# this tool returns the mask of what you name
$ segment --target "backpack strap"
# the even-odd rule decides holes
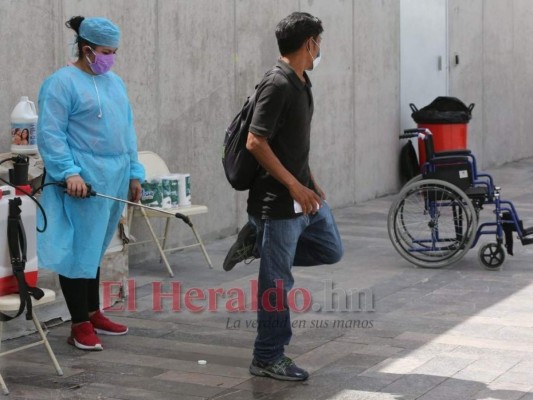
[[[290,109],[291,101],[287,101],[280,115],[280,117],[278,121],[278,125],[276,127],[276,132],[280,126],[284,123],[288,112],[289,107]],[[290,81],[287,75],[282,69],[282,68],[277,65],[265,74],[265,76],[278,73],[279,74],[286,78],[290,83]],[[276,135],[275,133],[271,138],[270,140],[274,140],[274,138]]]
[[[26,308],[26,320],[32,320],[32,302],[30,296],[38,300],[44,296],[44,292],[40,288],[28,286],[24,273],[26,260],[27,242],[24,227],[20,216],[21,212],[20,207],[22,203],[20,198],[9,199],[9,211],[7,233],[8,244],[13,274],[17,281],[20,300],[20,305],[16,315],[12,316],[0,313],[0,321],[8,321],[17,317],[23,313]]]

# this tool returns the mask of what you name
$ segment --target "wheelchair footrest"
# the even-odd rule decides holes
[[[522,244],[522,245],[526,245],[533,244],[533,238],[524,238],[521,240]]]
[[[531,227],[529,228],[523,229],[523,236],[521,240],[522,244],[522,245],[526,245],[533,244],[533,227]],[[527,237],[530,236],[532,237]]]
[[[533,227],[531,227],[529,228],[523,229],[523,233],[524,237],[527,236],[533,235]]]

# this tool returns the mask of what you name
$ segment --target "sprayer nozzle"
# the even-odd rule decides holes
[[[189,217],[184,215],[180,213],[176,213],[175,216],[176,218],[180,219],[185,222],[185,223],[191,227],[192,227],[192,223],[189,218]]]

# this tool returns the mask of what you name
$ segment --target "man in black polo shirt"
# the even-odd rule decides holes
[[[321,20],[306,13],[295,12],[279,22],[275,31],[281,56],[272,72],[266,75],[256,94],[257,101],[246,146],[262,167],[249,192],[248,205],[249,221],[241,231],[224,262],[224,269],[229,271],[239,262],[253,256],[261,256],[258,284],[258,333],[254,347],[254,357],[249,371],[256,376],[266,376],[282,380],[306,380],[309,374],[284,355],[284,346],[289,344],[292,334],[286,294],[293,288],[294,280],[291,271],[292,266],[308,266],[337,263],[343,255],[342,243],[333,217],[323,192],[315,182],[309,167],[310,132],[313,109],[313,100],[310,80],[305,71],[313,69],[320,59],[321,34],[323,30]]]

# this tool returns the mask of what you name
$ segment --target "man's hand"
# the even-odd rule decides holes
[[[142,188],[139,180],[137,179],[131,179],[130,182],[129,186],[130,196],[130,201],[137,203],[141,198],[142,192]]]
[[[290,187],[289,190],[292,198],[301,205],[302,211],[304,215],[311,214],[315,214],[318,210],[322,203],[322,199],[315,192],[301,184],[298,181],[295,185]]]
[[[87,197],[87,186],[83,179],[78,175],[74,175],[66,178],[67,188],[67,194],[73,197],[83,198]]]

